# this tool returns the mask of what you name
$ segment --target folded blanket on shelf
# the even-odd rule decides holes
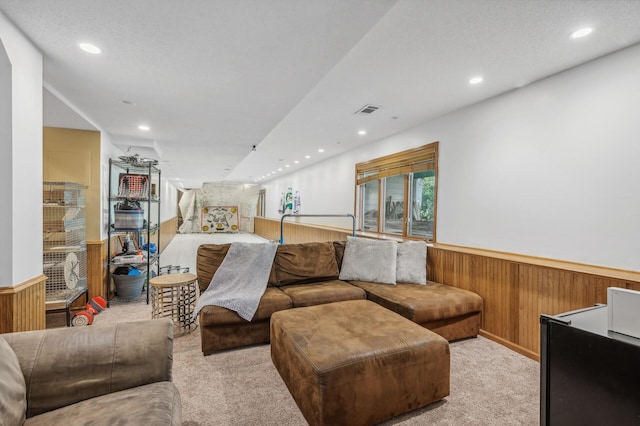
[[[257,309],[261,298],[265,291],[277,247],[277,243],[252,243],[234,242],[214,275],[208,288],[198,299],[193,315],[195,319],[202,307],[210,305],[220,306],[237,312],[239,316],[248,321],[252,319]]]

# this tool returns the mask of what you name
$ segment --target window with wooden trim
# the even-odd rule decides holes
[[[356,191],[358,226],[361,231],[373,232],[398,236],[419,238],[431,242],[435,242],[435,226],[436,216],[438,141],[421,147],[400,152],[361,163],[356,164]]]

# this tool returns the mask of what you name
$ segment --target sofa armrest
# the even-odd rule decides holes
[[[101,395],[155,382],[171,380],[173,355],[173,323],[169,318],[158,319],[78,328],[53,329],[13,333],[3,335],[18,357],[27,384],[27,418],[32,416]]]

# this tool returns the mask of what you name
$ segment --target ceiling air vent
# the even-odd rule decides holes
[[[354,114],[370,114],[374,112],[380,108],[379,106],[371,105],[372,104],[367,104],[355,112]]]

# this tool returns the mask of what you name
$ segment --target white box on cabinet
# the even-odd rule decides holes
[[[640,339],[640,292],[632,290],[614,287],[607,288],[608,330],[627,335]]]

